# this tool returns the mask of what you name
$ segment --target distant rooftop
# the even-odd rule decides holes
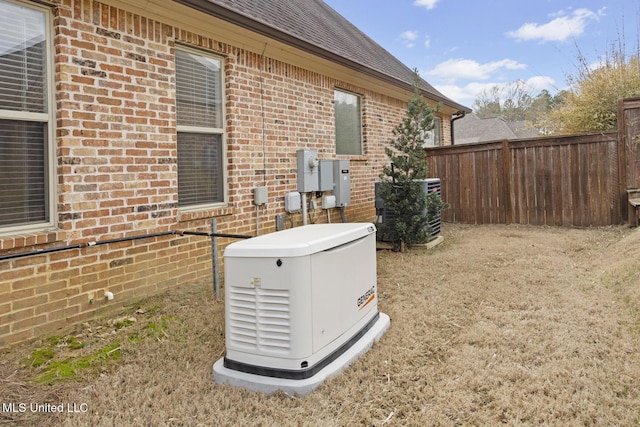
[[[509,140],[542,136],[536,130],[528,127],[524,121],[508,122],[499,117],[489,118],[481,118],[472,113],[454,122],[454,142],[456,145],[461,144],[505,140]]]

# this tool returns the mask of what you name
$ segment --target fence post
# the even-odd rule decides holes
[[[212,254],[212,265],[213,283],[215,296],[216,300],[220,298],[219,272],[218,257],[218,247],[216,234],[217,230],[217,225],[215,217],[214,219],[211,219],[211,232]]]

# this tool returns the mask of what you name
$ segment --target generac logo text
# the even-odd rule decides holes
[[[362,310],[363,309],[370,303],[375,299],[375,286],[373,286],[369,289],[362,295],[357,299],[357,304],[358,310]]]

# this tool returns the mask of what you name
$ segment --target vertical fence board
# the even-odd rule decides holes
[[[543,186],[542,197],[544,201],[544,223],[550,225],[555,224],[554,206],[553,202],[554,188],[554,184],[560,180],[555,176],[556,172],[553,168],[553,151],[555,147],[550,147],[545,150],[541,150],[541,166],[543,169]]]
[[[511,173],[512,157],[509,148],[509,144],[507,140],[504,140],[500,149],[500,154],[502,158],[502,171],[499,173],[498,178],[501,185],[501,191],[498,197],[502,196],[502,200],[504,208],[504,223],[508,224],[514,222],[513,211],[514,200],[511,179]]]
[[[561,187],[561,191],[562,193],[558,201],[559,205],[558,207],[562,212],[562,226],[568,226],[573,225],[573,194],[571,177],[572,179],[572,169],[562,167],[563,159],[565,163],[571,160],[570,155],[571,150],[569,146],[558,146],[559,152],[558,161],[556,165],[555,164],[556,169],[560,171]]]

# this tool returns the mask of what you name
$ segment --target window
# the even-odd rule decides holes
[[[2,185],[0,192],[0,231],[33,228],[52,224],[53,180],[49,175],[52,170],[52,155],[51,144],[53,123],[50,105],[50,63],[49,10],[37,7],[27,6],[12,1],[0,0],[0,181]]]
[[[425,140],[424,147],[437,147],[441,145],[441,120],[439,117],[433,116],[433,129],[427,132]]]
[[[351,93],[346,92],[339,90],[334,90],[335,117],[336,137],[336,153],[348,155],[362,155],[362,134],[360,97]]]
[[[190,207],[225,202],[224,148],[224,116],[222,76],[223,64],[221,59],[186,49],[176,49],[176,77],[177,123],[178,189],[179,207]]]

